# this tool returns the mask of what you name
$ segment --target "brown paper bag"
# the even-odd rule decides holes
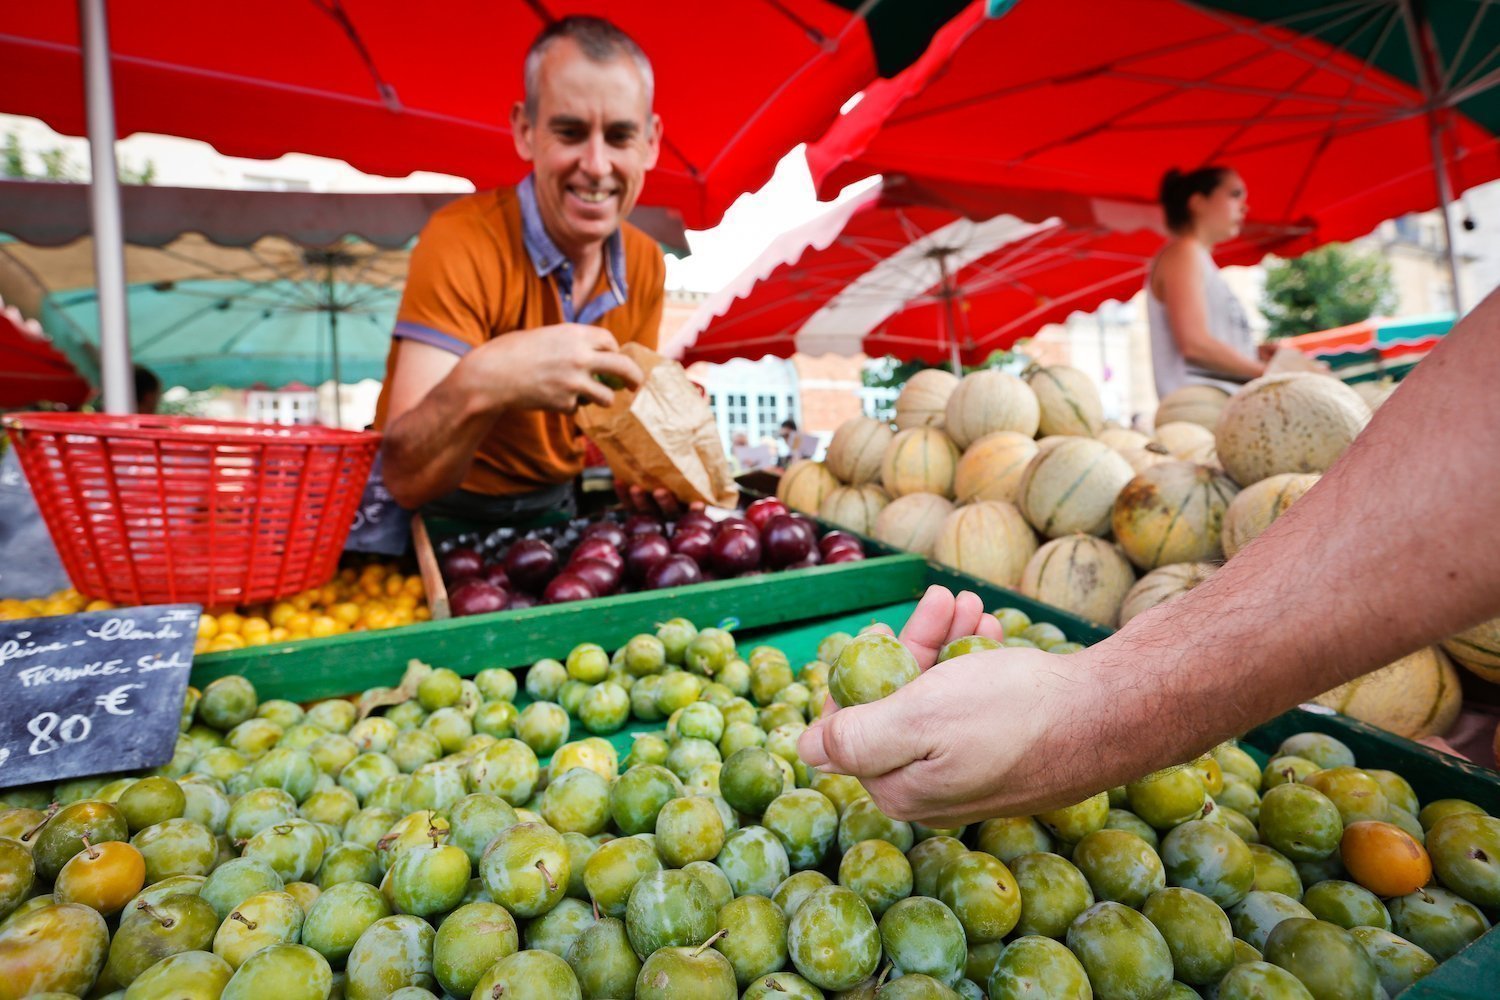
[[[616,390],[611,406],[584,405],[577,411],[578,426],[600,449],[619,478],[646,489],[665,488],[679,500],[734,508],[739,494],[708,402],[690,381],[681,365],[637,344],[627,343],[621,349],[640,366],[646,378],[639,390]]]
[[[1329,375],[1330,371],[1328,366],[1312,358],[1292,347],[1279,346],[1266,366],[1266,374],[1278,374],[1290,372],[1306,372]]]

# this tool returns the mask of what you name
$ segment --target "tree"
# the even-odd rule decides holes
[[[24,159],[24,151],[21,145],[19,136],[14,130],[6,133],[2,152],[0,150],[0,175],[10,178],[23,178],[27,176]]]
[[[18,132],[10,131],[6,135],[0,151],[0,176],[21,179],[40,179],[65,182],[87,182],[87,168],[73,162],[67,150],[61,147],[35,150],[35,155],[41,166],[40,171],[29,169],[26,162],[28,151],[23,147]],[[142,166],[138,168],[123,159],[118,167],[120,183],[151,186],[156,178],[156,167],[153,159],[147,158]]]
[[[1334,243],[1315,249],[1295,259],[1280,261],[1267,266],[1262,309],[1269,323],[1268,338],[1274,339],[1334,328],[1362,321],[1375,314],[1388,312],[1396,305],[1389,262],[1376,254],[1358,251],[1345,244]]]

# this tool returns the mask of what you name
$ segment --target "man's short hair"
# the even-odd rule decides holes
[[[644,81],[648,110],[652,105],[654,94],[654,76],[650,61],[636,42],[611,22],[603,18],[586,15],[570,15],[550,24],[541,31],[531,45],[524,64],[525,110],[528,119],[535,122],[538,112],[541,64],[546,51],[559,39],[571,38],[588,59],[602,64],[619,57],[633,60]]]

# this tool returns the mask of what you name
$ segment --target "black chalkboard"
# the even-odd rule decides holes
[[[69,581],[18,460],[12,447],[0,459],[0,598],[8,597],[24,599],[45,596],[69,586]]]
[[[0,622],[0,787],[160,766],[171,759],[179,730],[182,705],[190,671],[200,609],[198,605],[163,605]]]
[[[354,518],[353,526],[344,547],[346,551],[362,552],[393,556],[404,555],[409,545],[411,513],[401,508],[384,485],[380,459],[377,455]]]

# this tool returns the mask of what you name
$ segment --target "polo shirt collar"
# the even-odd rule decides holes
[[[543,224],[535,191],[534,174],[528,174],[517,187],[521,210],[523,242],[528,255],[539,277],[546,278],[569,260],[554,242]],[[618,228],[605,243],[605,261],[607,278],[617,300],[624,303],[628,291],[625,275],[625,259],[622,233]]]

